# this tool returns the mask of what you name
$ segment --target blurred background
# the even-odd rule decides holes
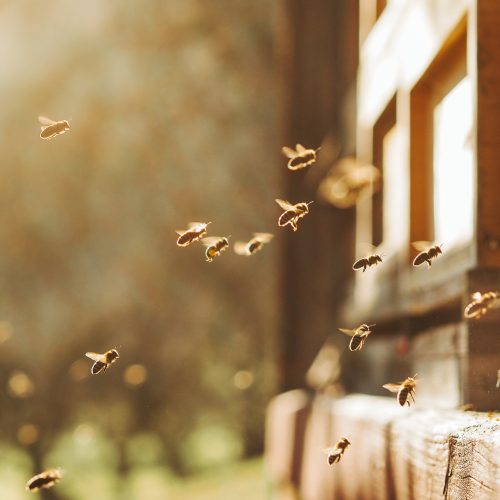
[[[275,94],[272,34],[276,3],[271,0],[115,0],[86,2],[9,0],[0,3],[1,182],[0,196],[0,499],[21,500],[32,496],[23,489],[28,478],[47,467],[63,467],[66,476],[57,487],[37,494],[44,499],[88,499],[263,498],[265,488],[261,465],[265,405],[277,388],[278,261],[279,237],[254,258],[239,257],[229,250],[209,265],[200,244],[178,249],[175,230],[186,228],[189,221],[212,221],[208,233],[245,241],[256,231],[276,232],[278,181]],[[86,351],[104,352],[117,347],[121,358],[103,375],[91,376]],[[38,114],[57,120],[70,119],[71,131],[48,142],[39,139]]]

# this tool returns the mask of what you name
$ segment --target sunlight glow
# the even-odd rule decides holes
[[[470,240],[473,234],[473,195],[474,179],[472,150],[467,145],[467,139],[472,127],[472,91],[470,79],[466,77],[455,86],[444,98],[434,111],[434,240],[438,243],[443,243],[448,247],[464,243]]]

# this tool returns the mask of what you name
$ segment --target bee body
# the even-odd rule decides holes
[[[201,241],[207,246],[205,253],[207,263],[208,262],[212,262],[214,258],[218,256],[225,250],[226,250],[229,245],[228,237],[214,237],[210,238],[206,238]]]
[[[324,451],[327,455],[328,465],[332,465],[335,463],[339,462],[348,446],[351,444],[347,438],[342,438],[334,445],[336,446],[328,448]]]
[[[107,368],[119,358],[119,354],[116,349],[112,349],[102,354],[91,352],[87,352],[86,356],[94,361],[94,363],[91,369],[91,373],[94,375],[102,372],[103,374],[107,369]]]
[[[53,486],[62,478],[62,473],[60,469],[49,469],[33,477],[27,482],[26,487],[27,491],[35,492],[41,489],[51,488]]]
[[[177,245],[181,247],[185,247],[201,239],[206,235],[207,231],[207,227],[210,222],[206,223],[198,223],[190,223],[188,229],[184,230],[180,230],[176,231],[179,236],[177,240]]]
[[[283,147],[282,150],[283,154],[289,159],[287,166],[288,169],[293,171],[300,170],[309,166],[315,163],[317,159],[317,153],[320,148],[316,149],[308,149],[300,144],[296,144],[295,150],[291,148],[287,147]]]
[[[367,337],[366,335],[359,334],[355,334],[352,338],[349,344],[349,348],[352,352],[353,351],[361,350]]]
[[[415,402],[414,398],[417,381],[415,379],[416,375],[413,377],[409,377],[402,382],[395,384],[386,384],[382,386],[392,392],[397,392],[397,400],[402,407],[406,404],[410,405],[410,397],[414,404]]]
[[[375,254],[360,259],[355,262],[352,267],[353,270],[357,270],[362,269],[364,273],[367,267],[371,267],[377,265],[378,263],[382,263],[382,259],[380,255],[376,254]]]
[[[70,130],[69,120],[54,121],[46,117],[39,116],[39,120],[42,125],[41,129],[40,138],[45,140],[49,140],[56,136],[64,133]]]
[[[262,250],[265,244],[270,242],[275,235],[268,233],[254,233],[253,237],[250,241],[246,242],[237,241],[234,245],[234,251],[239,255],[249,256],[254,254]]]
[[[248,247],[248,253],[251,255],[263,249],[264,243],[261,241],[255,240],[257,241],[253,241],[249,242]]]
[[[429,269],[432,265],[432,260],[436,259],[442,253],[441,246],[443,245],[434,245],[427,249],[422,251],[417,255],[413,261],[413,266],[417,267],[424,263],[427,263]],[[421,247],[420,243],[425,244],[425,242],[414,242],[414,246],[418,249],[422,248]]]
[[[309,211],[308,205],[313,202],[301,202],[294,205],[287,201],[277,199],[275,200],[278,204],[284,211],[278,220],[278,226],[283,227],[289,224],[291,225],[294,232],[298,229],[297,223],[299,219],[303,217],[310,212]]]

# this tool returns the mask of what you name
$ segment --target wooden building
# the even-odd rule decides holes
[[[292,202],[316,200],[297,233],[286,233],[282,273],[283,313],[280,375],[282,392],[269,405],[266,438],[266,467],[273,491],[279,499],[500,499],[500,413],[500,388],[496,384],[500,363],[500,309],[490,308],[482,317],[466,319],[463,312],[475,292],[500,291],[500,2],[488,0],[281,0],[277,26],[277,43],[282,85],[282,144],[323,145],[317,164],[305,172],[283,172],[284,192]],[[415,407],[401,407],[381,385],[402,380],[418,372]],[[356,170],[368,165],[375,174],[349,197],[344,185],[339,190],[339,177],[345,164]],[[351,352],[338,328],[353,328],[362,323],[375,325],[362,351]],[[411,244],[419,239],[442,245],[442,253],[428,265],[412,266],[416,254]],[[351,269],[365,243],[371,244],[384,261],[362,272]],[[352,443],[339,463],[329,466],[322,450],[345,435]]]

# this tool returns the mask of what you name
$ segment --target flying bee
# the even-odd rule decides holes
[[[274,236],[273,234],[269,233],[253,233],[253,237],[250,241],[246,242],[237,241],[234,245],[234,250],[238,255],[247,256],[253,255],[262,249],[266,243],[270,242]]]
[[[347,438],[342,438],[332,447],[327,448],[323,451],[327,454],[328,464],[331,465],[340,461],[341,458],[346,449],[351,443]]]
[[[500,388],[500,368],[497,372],[497,377],[496,388]]]
[[[29,479],[26,485],[26,490],[28,491],[35,492],[41,489],[51,488],[53,486],[62,478],[62,469],[49,469]]]
[[[412,377],[408,377],[403,381],[397,384],[389,383],[382,386],[391,392],[397,392],[397,400],[401,406],[404,406],[406,402],[410,407],[410,396],[414,404],[415,402],[414,395],[417,382],[416,379],[417,374]]]
[[[487,313],[488,309],[496,308],[500,307],[500,292],[495,292],[489,291],[491,292],[480,293],[482,292],[475,292],[472,296],[472,300],[466,307],[464,311],[464,317],[468,319],[478,319]]]
[[[317,158],[317,152],[322,148],[312,149],[308,149],[300,144],[296,144],[295,150],[286,146],[281,149],[283,153],[289,160],[287,166],[288,169],[293,171],[300,170],[309,166],[315,163]]]
[[[183,247],[187,246],[201,239],[206,235],[207,231],[207,226],[212,222],[204,223],[196,222],[192,222],[188,224],[188,229],[184,230],[176,230],[176,232],[179,236],[177,240],[177,245]]]
[[[289,224],[291,225],[294,232],[297,231],[298,228],[297,224],[299,219],[305,216],[309,211],[308,206],[314,201],[306,202],[301,202],[294,205],[287,201],[279,199],[275,199],[276,202],[285,212],[279,217],[278,224],[281,228]]]
[[[41,129],[40,138],[45,140],[49,140],[56,136],[64,133],[70,130],[69,120],[54,121],[48,118],[43,116],[39,116],[38,119],[41,124]]]
[[[226,237],[216,237],[212,237],[204,238],[200,241],[207,247],[205,253],[207,263],[208,262],[212,262],[214,258],[220,255],[229,245],[228,238],[229,240],[230,236]]]
[[[103,374],[107,368],[119,358],[119,354],[116,349],[112,349],[102,354],[91,352],[87,352],[86,356],[94,361],[94,363],[91,369],[91,373],[94,375],[102,372]]]
[[[429,269],[432,264],[432,260],[437,258],[442,253],[441,249],[442,245],[433,245],[432,243],[425,241],[416,241],[411,244],[416,250],[420,252],[413,261],[413,266],[418,267],[426,261]]]
[[[362,324],[358,327],[354,329],[348,329],[338,328],[341,332],[352,337],[349,346],[350,351],[356,351],[361,350],[368,336],[372,333],[370,329],[373,325]]]
[[[352,269],[354,270],[358,270],[362,268],[363,268],[363,272],[365,272],[366,268],[369,267],[377,265],[378,263],[382,263],[382,259],[381,255],[377,254],[375,254],[359,259],[353,264]]]

